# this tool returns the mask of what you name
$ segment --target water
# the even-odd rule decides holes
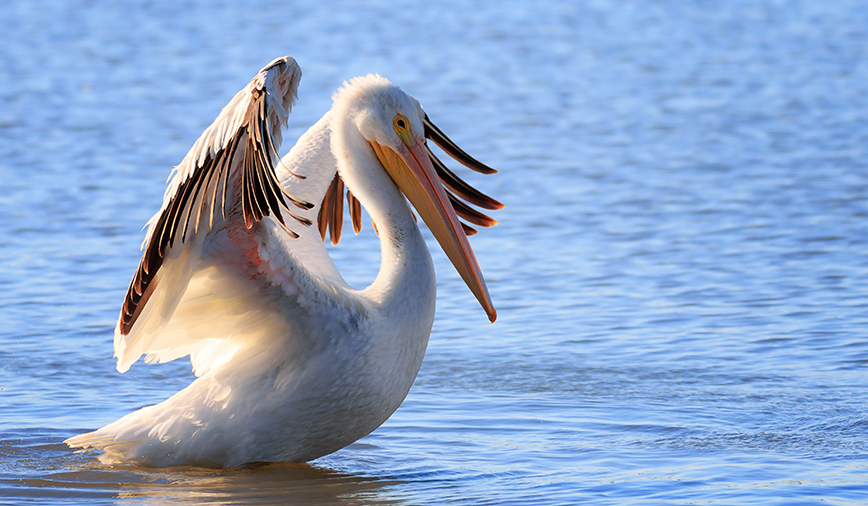
[[[274,2],[8,2],[0,12],[0,495],[0,503],[55,504],[665,504],[864,504],[868,499],[868,391],[868,198],[868,9],[859,1],[605,2],[505,2],[366,3]],[[345,78],[376,71],[420,99],[435,122],[464,148],[501,171],[500,175],[466,177],[505,204],[498,226],[472,238],[500,318],[492,326],[440,251],[434,253],[440,281],[437,319],[425,363],[406,402],[385,425],[353,446],[307,465],[220,471],[185,468],[159,470],[99,465],[92,455],[72,453],[60,442],[181,390],[192,378],[186,360],[116,373],[111,355],[112,328],[138,257],[142,225],[160,205],[164,179],[223,105],[263,64],[284,53],[296,56],[305,73],[287,137],[289,143],[330,107],[330,95]],[[377,239],[368,231],[332,250],[343,272],[357,285],[373,279],[378,262]]]

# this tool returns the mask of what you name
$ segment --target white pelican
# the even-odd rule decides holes
[[[144,354],[148,362],[163,362],[190,355],[196,380],[166,401],[140,409],[96,431],[67,439],[70,447],[101,450],[104,463],[125,462],[149,466],[194,465],[231,468],[253,462],[308,461],[336,451],[375,430],[400,406],[419,370],[433,323],[435,304],[435,278],[431,257],[405,197],[411,202],[493,322],[496,315],[482,275],[466,236],[476,232],[455,216],[485,227],[497,222],[466,205],[455,195],[488,210],[503,207],[454,176],[427,148],[426,136],[463,164],[483,173],[495,172],[465,154],[431,123],[418,102],[387,80],[374,74],[349,81],[334,95],[332,109],[300,138],[292,150],[278,163],[277,151],[302,72],[294,59],[286,57],[275,59],[232,99],[185,156],[168,185],[161,209],[149,221],[143,256],[129,288],[115,333],[114,346],[118,371],[124,372]],[[355,231],[360,227],[360,204],[369,212],[380,239],[382,260],[378,276],[370,286],[360,291],[345,283],[322,245],[328,231],[334,244],[341,238],[344,184]]]

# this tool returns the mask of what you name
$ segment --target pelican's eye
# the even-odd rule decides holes
[[[395,116],[393,124],[395,132],[400,135],[409,132],[409,121],[402,115],[399,114]]]
[[[394,130],[397,135],[405,145],[410,146],[414,145],[417,142],[412,134],[409,120],[404,116],[398,113],[393,120],[393,126]]]

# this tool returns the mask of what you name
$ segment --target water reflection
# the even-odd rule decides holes
[[[382,487],[391,483],[353,474],[348,474],[305,464],[274,464],[253,469],[210,471],[194,468],[174,468],[163,470],[130,469],[123,472],[130,476],[118,493],[119,503],[174,505],[210,503],[255,505],[282,502],[305,505],[336,504],[398,504],[393,500],[389,500],[382,492]],[[110,478],[117,478],[116,470],[100,471]]]
[[[0,440],[0,454],[8,466],[0,466],[0,497],[16,497],[22,500],[51,497],[87,502],[113,500],[118,504],[188,505],[197,504],[252,505],[283,503],[302,505],[394,505],[403,503],[389,496],[387,486],[401,483],[394,480],[384,480],[307,464],[268,464],[241,469],[218,470],[190,467],[156,469],[125,465],[106,466],[99,463],[93,454],[74,453],[54,437],[49,443],[42,437]],[[11,453],[16,449],[27,448],[26,452]],[[12,473],[2,472],[3,467]]]

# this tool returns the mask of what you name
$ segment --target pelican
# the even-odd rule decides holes
[[[189,355],[196,379],[187,387],[161,403],[139,409],[98,430],[67,439],[68,446],[86,451],[101,450],[100,461],[159,467],[181,465],[235,467],[258,462],[305,462],[332,453],[374,431],[402,404],[420,368],[435,317],[435,276],[432,260],[408,200],[431,231],[492,322],[497,318],[482,273],[467,238],[476,231],[458,218],[483,227],[498,223],[465,203],[496,210],[503,205],[473,188],[448,169],[429,149],[428,138],[461,163],[483,174],[496,172],[464,153],[431,122],[420,103],[383,77],[374,74],[349,80],[333,95],[332,109],[304,134],[282,160],[277,154],[302,73],[292,57],[281,57],[266,66],[226,106],[173,171],[160,210],[149,220],[141,259],[124,300],[113,342],[118,371],[124,372],[144,354],[147,362],[165,362]],[[356,233],[361,227],[361,207],[370,215],[381,245],[381,265],[373,284],[359,291],[345,282],[323,246],[327,236],[334,245],[340,240],[345,201]]]

